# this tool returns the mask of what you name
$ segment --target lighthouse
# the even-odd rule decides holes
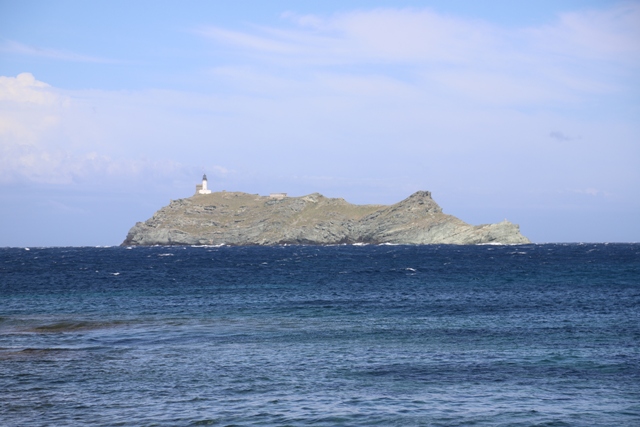
[[[196,185],[196,194],[210,194],[211,192],[207,187],[207,179],[206,174],[204,174],[202,180],[202,184],[200,184]]]

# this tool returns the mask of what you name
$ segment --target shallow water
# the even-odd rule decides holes
[[[640,244],[459,246],[208,247],[0,249],[0,425],[349,425],[442,425],[533,425],[636,426],[640,419]]]

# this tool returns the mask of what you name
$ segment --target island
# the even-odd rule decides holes
[[[236,192],[212,192],[206,188],[206,177],[203,186],[199,185],[192,197],[172,201],[144,222],[139,222],[132,227],[122,245],[127,246],[172,245],[272,245],[399,244],[419,245],[430,244],[526,244],[531,242],[520,233],[519,226],[506,220],[498,223],[473,226],[451,215],[445,214],[428,191],[419,191],[398,203],[391,205],[354,205],[341,198],[329,198],[317,193],[299,197],[289,197],[284,193],[276,193],[266,196]]]

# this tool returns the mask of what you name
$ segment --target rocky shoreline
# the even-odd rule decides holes
[[[499,223],[473,226],[453,216],[445,214],[427,191],[418,191],[406,199],[393,205],[353,205],[340,198],[328,198],[316,193],[300,197],[281,197],[277,198],[239,192],[217,192],[209,194],[197,194],[191,197],[173,201],[159,210],[147,221],[138,223],[132,227],[122,245],[127,246],[172,245],[269,245],[298,244],[319,245],[342,244],[524,244],[531,242],[519,232],[519,226],[505,220]]]

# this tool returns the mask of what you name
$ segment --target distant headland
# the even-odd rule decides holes
[[[269,245],[295,244],[318,245],[345,244],[524,244],[531,242],[519,232],[519,226],[505,220],[499,223],[473,226],[453,216],[445,214],[428,191],[419,191],[402,201],[392,205],[353,205],[340,198],[328,198],[316,193],[299,197],[288,197],[286,193],[276,193],[266,196],[236,192],[212,192],[208,188],[206,174],[201,184],[196,185],[196,193],[192,197],[176,200],[156,212],[151,218],[132,227],[122,245],[128,246],[171,245]]]

